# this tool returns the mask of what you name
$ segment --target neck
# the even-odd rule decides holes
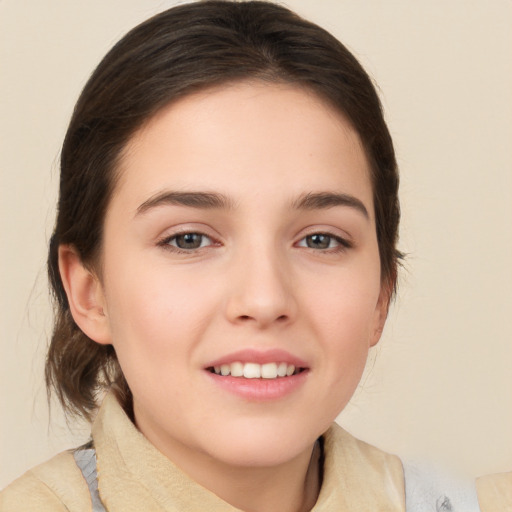
[[[319,493],[321,483],[320,478],[321,450],[318,442],[312,447],[295,459],[279,466],[267,468],[230,468],[223,475],[217,474],[215,480],[210,478],[208,482],[198,482],[235,507],[246,512],[309,512],[315,504]]]
[[[226,502],[245,512],[309,512],[315,504],[320,490],[322,465],[322,454],[321,441],[313,442],[291,459],[266,465],[247,464],[243,465],[219,458],[208,452],[183,442],[175,437],[168,436],[166,431],[155,429],[144,421],[144,415],[135,414],[136,425],[152,444],[194,481]]]
[[[169,458],[196,482],[216,495],[229,504],[245,512],[309,512],[315,504],[320,490],[321,460],[321,444],[317,442],[293,459],[282,464],[268,467],[240,466],[234,466],[220,462],[213,458],[205,456],[199,465],[197,459],[191,464],[191,458],[178,450],[173,452]]]

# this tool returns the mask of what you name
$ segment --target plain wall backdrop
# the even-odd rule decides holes
[[[401,172],[402,223],[400,248],[408,254],[401,276],[398,298],[390,313],[384,337],[372,355],[359,391],[338,420],[353,434],[388,451],[404,456],[427,456],[458,465],[472,475],[512,470],[512,30],[512,2],[508,0],[388,0],[287,0],[284,4],[329,30],[353,51],[377,82],[398,155]],[[134,25],[177,2],[151,0],[0,0],[0,258],[1,321],[0,376],[0,489],[30,467],[60,451],[80,444],[88,437],[87,425],[67,427],[57,407],[49,423],[43,379],[44,352],[52,325],[45,270],[47,243],[53,223],[58,177],[59,150],[73,106],[91,71],[111,46]]]

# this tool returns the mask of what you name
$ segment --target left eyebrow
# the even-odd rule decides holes
[[[296,209],[305,210],[326,209],[338,206],[344,206],[352,208],[361,213],[365,218],[369,219],[369,214],[367,209],[361,200],[351,195],[342,193],[322,192],[315,193],[308,193],[301,196],[292,203],[292,207]]]
[[[163,191],[151,197],[140,205],[137,209],[136,215],[142,214],[156,207],[164,205],[175,205],[201,209],[229,209],[233,207],[233,202],[227,197],[222,194],[206,192],[191,192]]]

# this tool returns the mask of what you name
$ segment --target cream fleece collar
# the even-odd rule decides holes
[[[199,485],[184,473],[150,443],[136,428],[118,403],[111,392],[105,398],[92,429],[97,458],[99,488],[101,499],[109,512],[151,511],[156,512],[180,512],[206,510],[210,512],[241,512],[211,492]],[[325,459],[324,464],[324,479],[318,500],[312,512],[352,511],[363,512],[396,512],[405,510],[402,466],[400,460],[356,439],[334,423],[324,436]]]

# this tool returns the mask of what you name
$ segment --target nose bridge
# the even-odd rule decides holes
[[[237,250],[232,263],[232,272],[229,277],[230,281],[227,312],[229,319],[236,322],[251,322],[263,327],[275,322],[282,323],[294,317],[296,306],[293,291],[291,269],[285,253],[274,241],[255,236]]]

